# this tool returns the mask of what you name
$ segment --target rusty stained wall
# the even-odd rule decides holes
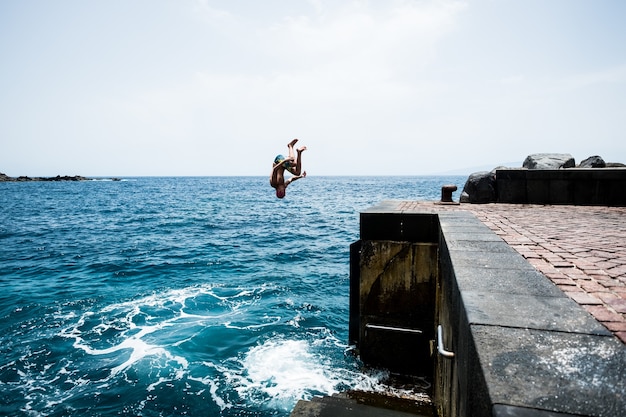
[[[362,359],[374,365],[387,367],[391,369],[415,374],[430,373],[432,366],[429,353],[429,340],[434,338],[435,289],[438,272],[438,253],[436,244],[387,241],[362,241],[359,264],[360,272],[359,297],[360,323],[360,350]],[[375,330],[367,328],[368,324],[423,330],[423,335],[412,335],[399,332]]]

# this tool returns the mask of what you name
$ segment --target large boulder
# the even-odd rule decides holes
[[[484,171],[472,173],[468,178],[463,189],[460,199],[460,203],[488,203],[497,201],[496,186],[496,173],[495,169],[491,171]]]
[[[601,157],[596,155],[597,156],[591,156],[582,161],[581,162],[578,167],[583,168],[605,168],[606,166],[606,162]]]
[[[575,167],[575,159],[569,154],[547,153],[541,153],[537,154],[532,154],[526,157],[523,163],[523,168],[532,169],[553,169],[570,168]]]

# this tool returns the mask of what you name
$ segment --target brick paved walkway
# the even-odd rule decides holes
[[[522,255],[538,270],[550,279],[570,297],[583,307],[622,341],[626,344],[626,207],[556,206],[501,204],[465,204],[454,206],[437,206],[438,208],[467,210],[473,213],[485,224]]]
[[[552,206],[496,204],[481,205],[461,206],[472,212],[485,224],[522,255],[538,270],[550,279],[571,298],[577,302],[626,344],[626,207]]]

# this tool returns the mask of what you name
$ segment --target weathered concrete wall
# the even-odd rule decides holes
[[[430,341],[434,336],[435,289],[438,273],[437,237],[438,229],[435,216],[391,214],[383,208],[380,212],[372,211],[361,214],[361,240],[351,246],[350,272],[351,278],[350,341],[358,346],[361,358],[369,364],[412,375],[433,375],[433,362],[430,356]],[[384,327],[403,329],[407,331],[385,329]]]
[[[433,338],[433,329],[435,305],[435,286],[437,278],[437,244],[387,241],[362,241],[359,263],[360,269],[359,306],[361,319],[359,333],[359,347],[361,358],[367,363],[407,374],[432,375],[432,364],[429,341]]]

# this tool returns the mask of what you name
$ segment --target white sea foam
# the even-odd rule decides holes
[[[328,357],[328,353],[336,354],[348,348],[324,327],[308,328],[307,332],[294,338],[280,334],[237,353],[237,357],[211,362],[192,363],[181,354],[185,343],[197,343],[197,337],[209,328],[255,331],[263,327],[285,325],[299,332],[307,317],[294,308],[295,303],[288,298],[283,313],[292,315],[285,318],[278,315],[250,315],[246,308],[253,308],[263,293],[272,287],[240,288],[226,288],[207,285],[176,289],[106,306],[99,310],[83,313],[62,335],[73,340],[73,347],[91,356],[109,370],[108,375],[97,381],[73,381],[77,384],[97,382],[101,388],[112,384],[119,375],[126,379],[130,369],[152,375],[146,390],[155,393],[158,386],[180,380],[199,383],[205,386],[214,404],[224,411],[241,402],[265,406],[271,409],[290,410],[299,399],[309,399],[315,395],[330,395],[344,389],[381,390],[390,391],[380,383],[383,376],[363,374],[357,369],[337,365],[337,358]]]
[[[263,286],[256,288],[224,288],[219,286],[205,285],[170,290],[136,299],[108,305],[97,311],[85,312],[69,327],[61,331],[61,336],[73,339],[73,347],[82,351],[96,359],[101,356],[103,362],[110,366],[112,355],[117,355],[117,365],[109,367],[109,376],[96,382],[102,384],[107,383],[118,374],[123,373],[143,362],[149,366],[162,368],[168,376],[159,378],[148,387],[151,389],[167,380],[179,379],[188,374],[189,363],[188,359],[180,355],[182,344],[189,342],[206,328],[217,327],[249,330],[277,324],[282,320],[279,316],[268,316],[261,318],[261,322],[232,325],[235,318],[242,315],[241,308],[255,304],[260,296],[269,286]],[[211,386],[211,392],[219,405],[222,400],[215,395],[218,388]]]
[[[222,396],[219,392],[220,386],[220,382],[215,378],[211,376],[195,377],[190,376],[188,380],[195,381],[201,383],[205,385],[209,388],[209,392],[213,401],[222,411],[226,409],[232,408],[233,405],[224,398]],[[208,363],[203,364],[215,369],[219,369],[220,367],[217,367],[212,364]],[[195,394],[201,395],[204,390],[200,390]],[[224,372],[227,369],[221,368]]]
[[[271,339],[262,344],[251,348],[240,361],[243,368],[239,373],[230,375],[225,371],[227,378],[241,398],[251,401],[261,401],[269,407],[287,410],[291,408],[297,400],[311,397],[315,394],[331,394],[337,391],[338,386],[343,382],[342,372],[329,366],[327,361],[320,354],[313,351],[311,343],[305,340]]]

